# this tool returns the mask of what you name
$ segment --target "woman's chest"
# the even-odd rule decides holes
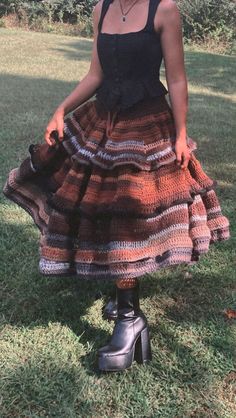
[[[159,38],[155,33],[143,32],[139,32],[133,32],[125,34],[117,34],[99,33],[97,40],[97,48],[100,61],[103,70],[108,70],[115,66],[122,70],[133,70],[138,67],[139,69],[147,67],[153,64],[158,63],[162,56],[161,51],[161,47]]]

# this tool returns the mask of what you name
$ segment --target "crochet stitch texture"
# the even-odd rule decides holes
[[[113,279],[135,277],[154,272],[161,268],[179,264],[196,262],[202,254],[208,253],[210,243],[229,238],[229,221],[223,214],[214,189],[215,183],[203,170],[194,153],[197,143],[188,137],[188,146],[191,152],[191,157],[186,171],[177,167],[174,149],[175,130],[172,112],[165,97],[143,100],[128,110],[119,113],[110,137],[106,136],[107,113],[96,99],[88,101],[73,112],[72,116],[65,119],[64,141],[51,148],[46,143],[29,146],[30,156],[25,159],[18,168],[12,170],[4,187],[4,194],[25,209],[33,218],[41,233],[39,271],[45,275],[66,275],[77,274],[80,278],[95,279]]]

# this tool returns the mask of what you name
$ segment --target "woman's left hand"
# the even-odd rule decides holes
[[[180,169],[186,169],[188,165],[189,159],[190,161],[190,152],[185,139],[178,139],[177,137],[175,144],[176,161],[178,166],[182,168]]]

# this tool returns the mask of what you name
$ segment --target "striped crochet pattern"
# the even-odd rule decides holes
[[[197,143],[188,137],[188,145],[191,155],[187,170],[183,170],[177,166],[174,149],[175,139],[175,131],[173,115],[167,100],[163,97],[145,99],[128,109],[117,113],[111,133],[107,137],[107,113],[97,99],[88,101],[76,109],[65,121],[63,141],[52,148],[45,143],[29,145],[29,154],[18,167],[10,172],[3,191],[6,197],[18,204],[30,214],[41,233],[39,247],[40,253],[39,270],[44,275],[76,275],[80,278],[91,279],[117,279],[139,277],[163,268],[184,263],[189,264],[198,261],[200,256],[208,252],[210,243],[228,239],[230,235],[228,219],[223,215],[215,190],[216,182],[205,173],[194,153],[197,147]]]

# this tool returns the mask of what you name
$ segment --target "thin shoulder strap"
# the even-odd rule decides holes
[[[110,4],[113,0],[103,0],[102,8],[100,17],[98,25],[98,32],[100,32],[102,27],[103,20],[106,13]]]
[[[153,31],[154,29],[154,20],[156,12],[157,9],[159,4],[160,4],[161,0],[149,0],[149,10],[147,24],[146,29]]]

